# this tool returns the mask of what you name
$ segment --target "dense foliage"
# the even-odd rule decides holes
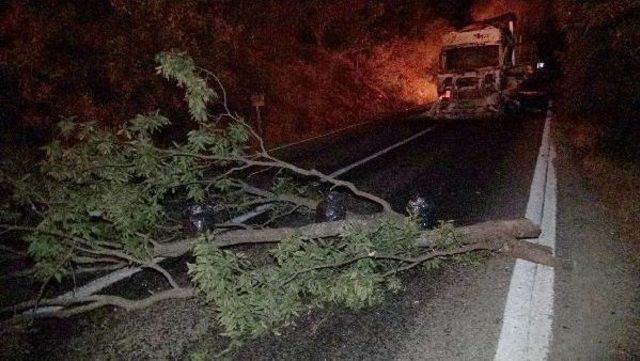
[[[32,223],[34,232],[28,236],[29,252],[37,263],[37,273],[43,280],[53,276],[59,279],[68,274],[80,255],[95,257],[98,261],[116,251],[127,262],[146,264],[153,256],[153,241],[179,236],[185,232],[179,219],[172,218],[168,204],[172,198],[184,199],[196,202],[208,201],[229,204],[229,211],[233,213],[244,202],[230,194],[234,180],[232,176],[218,177],[210,175],[224,168],[225,161],[210,160],[204,168],[200,157],[209,156],[223,158],[243,155],[250,132],[240,118],[216,122],[208,122],[207,103],[217,95],[197,73],[192,60],[179,53],[163,53],[158,56],[159,72],[169,78],[176,79],[179,85],[185,88],[190,114],[199,126],[189,132],[183,144],[174,143],[171,147],[161,148],[154,139],[154,134],[171,122],[158,112],[135,116],[115,133],[92,122],[80,123],[67,119],[59,123],[60,136],[44,147],[46,155],[34,173],[9,177],[11,170],[4,170],[7,177],[3,180],[13,192],[13,198],[8,206],[26,207],[34,211],[26,221]],[[209,178],[205,178],[205,169],[209,170]]]
[[[274,142],[324,131],[404,107],[422,103],[432,98],[434,89],[428,76],[435,71],[439,38],[447,27],[442,17],[452,17],[461,6],[448,1],[427,2],[306,0],[302,1],[171,1],[163,0],[143,1],[63,0],[41,1],[19,0],[0,5],[0,77],[10,91],[0,102],[0,109],[16,128],[32,133],[37,130],[47,133],[59,115],[76,116],[82,121],[95,121],[117,128],[132,114],[160,110],[173,119],[173,129],[185,127],[188,122],[181,116],[186,106],[177,92],[164,81],[147,77],[154,66],[154,54],[169,48],[183,48],[202,65],[216,73],[233,95],[229,101],[231,107],[248,115],[251,110],[250,95],[264,92],[267,104],[263,111],[267,127],[267,137]]]
[[[349,1],[319,0],[264,2],[246,1],[87,1],[65,0],[39,1],[21,0],[0,4],[0,77],[7,91],[0,101],[1,129],[4,138],[26,133],[31,140],[36,133],[48,138],[59,115],[75,116],[82,121],[94,121],[117,128],[132,114],[160,110],[172,118],[171,132],[190,127],[182,112],[186,107],[179,94],[165,82],[146,76],[154,66],[153,54],[172,47],[186,49],[198,62],[215,72],[232,92],[231,107],[251,115],[250,95],[264,92],[267,104],[262,110],[268,141],[278,142],[321,132],[412,105],[423,103],[434,97],[433,83],[440,37],[452,25],[459,25],[474,18],[484,18],[515,10],[520,20],[518,33],[541,44],[546,60],[551,66],[557,59],[563,74],[556,93],[574,119],[590,117],[598,125],[608,148],[629,159],[639,159],[634,140],[638,135],[637,81],[630,75],[638,72],[638,3],[632,0],[585,1],[565,0],[556,2],[515,0],[437,1]]]
[[[640,5],[637,1],[615,0],[596,2],[567,0],[556,3],[556,14],[559,31],[565,37],[560,56],[563,74],[559,83],[558,95],[562,103],[563,110],[569,113],[572,121],[587,120],[597,127],[602,138],[604,149],[624,160],[640,163],[640,149],[637,140],[640,135],[640,97],[640,83],[635,75],[640,71]]]
[[[394,273],[405,263],[398,259],[412,257],[420,253],[413,243],[419,231],[414,221],[382,223],[376,231],[372,232],[355,229],[336,239],[316,240],[294,237],[282,241],[269,253],[275,262],[259,265],[242,253],[223,250],[212,244],[202,243],[195,248],[196,263],[190,267],[190,272],[207,299],[215,305],[219,321],[224,328],[226,335],[232,338],[256,336],[291,323],[295,317],[312,308],[330,304],[340,304],[355,309],[380,302],[385,290],[399,290],[400,284]]]

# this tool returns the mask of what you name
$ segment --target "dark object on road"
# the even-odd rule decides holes
[[[187,205],[185,210],[185,214],[190,230],[195,233],[199,233],[211,229],[216,222],[215,219],[216,212],[214,204],[189,202]]]
[[[419,195],[417,195],[409,201],[407,209],[410,215],[415,218],[419,225],[423,229],[430,229],[434,228],[437,224],[437,220],[435,214],[435,210],[433,206],[425,200],[426,199]]]
[[[319,203],[316,209],[316,222],[327,222],[344,220],[346,217],[346,199],[344,193],[336,191],[332,191],[327,195],[326,199]]]

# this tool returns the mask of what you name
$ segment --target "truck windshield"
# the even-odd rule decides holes
[[[446,50],[446,57],[445,70],[455,71],[464,70],[470,70],[479,68],[499,65],[499,45],[490,45],[492,46],[469,47],[457,48]]]

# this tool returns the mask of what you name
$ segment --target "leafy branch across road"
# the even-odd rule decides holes
[[[79,123],[69,119],[60,123],[60,136],[44,148],[46,155],[31,174],[20,174],[14,169],[7,169],[1,182],[13,194],[2,207],[2,232],[17,235],[28,246],[28,255],[35,263],[33,271],[26,273],[47,285],[53,279],[61,282],[82,272],[87,273],[136,266],[160,273],[167,282],[167,289],[145,299],[133,300],[109,294],[34,299],[3,308],[6,315],[26,311],[26,315],[65,317],[109,305],[133,311],[166,299],[202,296],[213,304],[218,320],[234,346],[243,339],[283,328],[308,309],[336,302],[356,309],[381,301],[385,292],[402,289],[398,273],[416,267],[435,268],[444,260],[484,250],[501,253],[549,265],[556,263],[549,250],[521,239],[538,237],[539,228],[527,220],[495,221],[459,228],[443,222],[437,230],[422,231],[414,219],[395,212],[384,199],[363,191],[351,183],[279,160],[267,152],[261,139],[241,117],[230,110],[224,89],[215,75],[199,68],[187,55],[175,51],[158,54],[158,73],[184,87],[189,112],[194,123],[184,142],[161,146],[155,136],[171,122],[158,112],[135,117],[115,133],[91,122]],[[317,182],[348,191],[354,196],[377,206],[381,212],[366,216],[351,216],[346,220],[282,228],[275,221],[284,215],[312,213],[319,202],[309,184]],[[188,203],[213,206],[216,220],[206,232],[197,235],[185,226],[184,216],[174,206]],[[188,266],[192,284],[182,284],[159,262],[163,259],[179,257],[191,252],[196,261]],[[260,224],[229,221],[263,204],[272,204],[267,222]],[[252,175],[267,169],[277,169],[285,178],[271,187],[253,183]],[[224,110],[221,114],[209,114],[208,103],[220,101]],[[255,257],[258,244],[271,244],[266,257]],[[284,186],[282,180],[290,178],[298,183]],[[219,91],[208,88],[211,79]]]

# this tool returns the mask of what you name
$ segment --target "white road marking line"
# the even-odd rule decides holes
[[[327,133],[314,137],[301,140],[287,144],[268,149],[269,152],[284,149],[296,145],[319,139],[342,132],[346,130],[364,125],[370,124],[376,122],[376,120],[369,120],[366,121],[350,125],[342,128],[336,129]],[[420,106],[416,106],[400,110],[399,112],[405,112],[420,108]],[[417,113],[405,119],[413,119],[421,117],[424,113]],[[430,102],[424,106],[429,106]]]
[[[494,361],[530,360],[547,360],[552,334],[554,269],[522,260],[517,260],[513,272],[503,318],[503,324]],[[542,141],[531,186],[525,217],[540,225],[542,233],[536,242],[555,248],[557,186],[556,174],[553,162],[557,154],[551,139],[551,120],[552,114],[549,109],[546,117]]]
[[[376,158],[417,138],[433,130],[436,126],[433,126],[396,143],[377,152],[371,155],[349,165],[335,171],[328,176],[332,177],[337,177],[351,170]]]
[[[552,337],[553,304],[554,294],[554,268],[537,264],[537,269],[532,298],[532,305],[533,311],[530,318],[531,323],[528,344],[528,354],[530,360],[546,360],[547,358]],[[544,206],[541,228],[542,232],[539,238],[539,243],[550,247],[555,253],[557,199],[557,181],[555,168],[553,162],[556,157],[555,147],[551,141],[550,145]]]
[[[430,127],[412,136],[390,146],[367,157],[331,173],[329,176],[336,177],[352,169],[378,157],[400,146],[405,144],[418,137],[421,136],[434,129],[436,127]],[[241,223],[260,215],[271,209],[274,206],[268,204],[256,208],[256,209],[244,215],[239,216],[233,220],[237,223]]]
[[[302,144],[310,141],[320,139],[332,135],[336,134],[349,129],[368,124],[373,122],[371,121],[365,121],[367,122],[362,122],[350,125],[346,127],[340,128],[318,136],[301,140],[287,144],[268,149],[269,152],[284,149],[296,145]]]

